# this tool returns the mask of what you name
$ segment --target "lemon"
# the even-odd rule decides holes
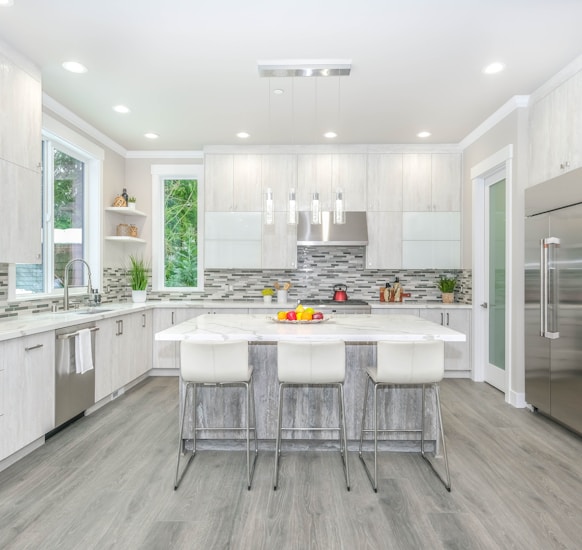
[[[298,311],[297,313],[296,311],[297,320],[302,320],[304,311]]]
[[[286,311],[279,311],[277,314],[278,321],[279,320],[285,320],[287,315]]]
[[[313,314],[315,312],[313,308],[311,307],[306,307],[304,311],[308,313]]]

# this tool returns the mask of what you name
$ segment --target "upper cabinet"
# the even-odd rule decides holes
[[[529,167],[530,179],[529,184],[533,185],[552,178],[572,169],[582,167],[582,72],[579,72],[547,95],[532,104],[530,112],[530,157]]]
[[[379,212],[383,211],[402,212],[403,186],[403,154],[389,153],[387,154],[372,154],[368,155],[367,164],[367,212]]]
[[[0,131],[0,158],[17,165],[40,173],[41,165],[41,151],[42,141],[41,137],[42,115],[42,93],[40,77],[31,74],[20,67],[0,52],[0,101],[2,108]]]
[[[0,118],[0,189],[2,193],[0,204],[0,231],[3,236],[0,242],[0,262],[15,263],[40,263],[41,259],[41,156],[42,94],[40,77],[24,69],[0,52],[0,99],[1,109]]]
[[[213,212],[257,212],[261,210],[261,180],[262,160],[260,155],[234,154],[210,154],[205,156],[205,179],[207,183],[205,190],[206,211]]]
[[[403,211],[459,211],[461,203],[461,158],[459,153],[435,153],[433,154],[403,154]]]
[[[346,211],[367,211],[369,240],[366,256],[366,268],[373,269],[429,267],[458,268],[460,261],[461,154],[450,152],[405,153],[398,151],[360,152],[356,147],[330,152],[327,148],[320,153],[298,148],[298,152],[249,154],[213,152],[205,154],[206,200],[205,266],[209,268],[296,269],[297,260],[296,227],[285,222],[290,189],[295,189],[298,210],[310,210],[314,193],[318,194],[321,211],[333,211],[338,190],[343,191],[344,207]],[[267,189],[272,189],[274,205],[274,225],[264,225],[262,214],[264,199]],[[254,212],[252,237],[248,236],[244,226],[234,213],[247,216]],[[222,235],[227,228],[231,232],[227,235]]]

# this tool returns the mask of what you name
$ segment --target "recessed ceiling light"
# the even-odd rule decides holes
[[[485,74],[495,74],[500,72],[504,70],[506,65],[500,62],[494,62],[482,68],[482,72]]]
[[[66,70],[73,73],[82,74],[87,72],[89,70],[83,65],[75,61],[67,61],[62,63],[62,67]]]
[[[332,131],[329,131],[324,133],[324,137],[331,139],[337,137],[337,133],[336,133]]]
[[[151,132],[147,132],[149,133],[145,133],[144,136],[149,139],[156,139],[160,136],[158,134]]]
[[[130,113],[130,109],[124,105],[117,105],[113,107],[113,109],[114,111],[121,114],[126,114]]]
[[[431,133],[427,131],[422,131],[418,133],[417,132],[417,137],[422,138],[426,138],[431,136]]]
[[[9,7],[13,6],[13,0],[0,0],[0,7]]]
[[[240,132],[236,134],[237,136],[238,137],[242,139],[246,139],[250,137],[250,134],[246,132]]]
[[[274,89],[273,92],[273,94],[277,95],[281,95],[284,94],[284,90],[282,89]]]

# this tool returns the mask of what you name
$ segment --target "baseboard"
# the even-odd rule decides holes
[[[525,393],[521,392],[510,391],[508,394],[508,403],[517,408],[525,408],[527,405],[525,398]]]
[[[180,375],[180,370],[178,369],[158,369],[154,368],[149,371],[149,376],[160,377],[176,377]]]
[[[44,436],[29,444],[25,447],[20,449],[11,455],[0,461],[0,472],[6,469],[38,448],[45,444],[45,438]]]
[[[459,370],[461,371],[445,371],[444,374],[444,378],[465,378],[470,379],[471,377],[471,371]]]

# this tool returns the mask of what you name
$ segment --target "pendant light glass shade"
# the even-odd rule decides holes
[[[274,210],[273,193],[271,188],[268,188],[265,193],[264,214],[264,225],[270,225],[274,224]]]
[[[321,212],[319,196],[319,192],[315,192],[312,194],[311,209],[311,224],[321,224]]]
[[[294,188],[290,188],[289,191],[288,204],[287,219],[287,223],[291,225],[296,225],[298,220],[297,204],[296,197],[296,192]]]
[[[346,224],[346,217],[344,199],[343,193],[342,189],[337,189],[335,198],[334,219],[334,224]]]

